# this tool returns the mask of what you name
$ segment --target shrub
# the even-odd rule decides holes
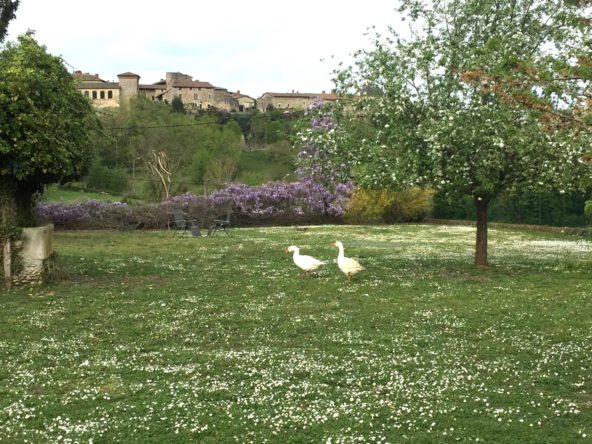
[[[128,183],[127,181],[128,177],[125,169],[111,169],[95,161],[91,167],[85,181],[88,188],[120,194],[127,190]]]
[[[430,213],[435,192],[431,190],[423,190],[415,187],[400,191],[359,189],[354,192],[347,205],[344,217],[348,223],[384,223],[388,224],[402,222],[418,222],[424,220]]]
[[[279,141],[279,142],[268,145],[266,149],[266,155],[274,162],[293,167],[294,160],[297,154],[298,154],[298,150],[292,146],[290,142],[286,141]]]
[[[265,177],[261,172],[250,171],[242,173],[239,179],[240,182],[245,184],[249,186],[258,186],[266,182]]]
[[[41,219],[53,222],[56,228],[69,230],[86,229],[161,229],[167,226],[167,210],[172,207],[182,207],[190,219],[196,220],[201,227],[206,227],[216,218],[225,214],[226,210],[232,206],[235,213],[235,226],[264,225],[286,225],[304,223],[338,222],[338,218],[343,214],[348,195],[352,188],[351,184],[340,184],[331,191],[322,185],[308,180],[302,180],[294,183],[272,182],[256,187],[240,184],[229,184],[221,190],[215,191],[209,196],[197,196],[187,193],[170,199],[170,203],[162,202],[158,204],[126,203],[94,200],[67,202],[46,202],[38,205],[37,212]]]

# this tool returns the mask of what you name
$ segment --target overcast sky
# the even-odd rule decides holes
[[[367,0],[359,3],[335,0],[241,0],[214,1],[192,0],[102,0],[98,1],[62,0],[22,0],[16,18],[9,26],[9,41],[29,29],[35,30],[37,39],[53,54],[62,56],[69,65],[84,72],[99,73],[102,79],[116,81],[117,74],[130,71],[140,75],[142,84],[149,84],[163,79],[166,71],[179,71],[193,76],[195,80],[206,81],[233,91],[239,90],[256,98],[266,92],[290,92],[294,90],[313,93],[332,89],[331,72],[338,61],[350,62],[349,54],[368,45],[367,28],[374,25],[379,31],[386,31],[388,25],[397,28],[400,22],[395,11],[396,2],[392,0]]]

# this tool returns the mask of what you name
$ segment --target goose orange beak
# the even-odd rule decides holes
[[[336,243],[333,243],[332,246],[336,246]]]
[[[289,253],[289,251],[290,250],[286,249],[286,253]]]

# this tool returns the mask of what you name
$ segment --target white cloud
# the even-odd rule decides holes
[[[36,30],[37,39],[53,54],[60,54],[73,67],[85,72],[98,73],[106,80],[115,80],[118,73],[129,71],[142,75],[141,83],[152,83],[164,77],[166,71],[181,71],[203,81],[258,97],[266,91],[287,92],[293,89],[303,92],[318,92],[331,89],[331,71],[339,61],[349,62],[351,53],[368,45],[368,39],[363,33],[373,24],[381,32],[389,25],[397,27],[400,23],[392,0],[369,0],[347,6],[346,2],[331,0],[302,0],[295,2],[268,0],[209,2],[186,0],[164,1],[142,0],[104,0],[100,2],[24,0],[17,12],[17,19],[10,23],[8,41],[29,29]]]

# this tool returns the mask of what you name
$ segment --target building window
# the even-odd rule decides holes
[[[89,91],[84,91],[84,96],[87,98],[89,98]]]
[[[302,105],[306,105],[306,102],[304,101],[303,100]]]
[[[101,99],[105,99],[105,93],[104,91],[100,91],[100,97]]]
[[[92,94],[93,101],[94,100],[98,99],[97,98],[97,91],[93,91]]]
[[[279,102],[277,105],[278,108],[281,108],[281,104]]]
[[[108,99],[112,99],[113,97],[113,93],[112,91],[108,91]]]
[[[182,98],[182,94],[179,94],[178,98],[179,97],[181,100]]]
[[[211,95],[209,95],[209,99],[211,99]]]
[[[196,93],[194,93],[194,100],[198,100],[198,94]]]

